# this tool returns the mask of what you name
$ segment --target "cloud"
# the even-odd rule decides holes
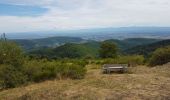
[[[9,16],[0,16],[0,23],[5,23],[0,25],[0,31],[4,32],[8,31],[10,32],[25,31],[36,31],[46,30],[69,29],[91,28],[98,27],[108,27],[131,26],[170,26],[170,1],[168,0],[35,0],[1,0],[0,3],[5,3],[19,5],[30,5],[46,7],[50,10],[41,16],[34,17]]]

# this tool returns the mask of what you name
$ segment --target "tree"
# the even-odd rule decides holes
[[[102,58],[116,58],[117,56],[117,50],[118,52],[117,45],[115,43],[109,42],[102,42],[101,46],[100,47],[100,51],[99,51],[101,59]]]
[[[151,66],[162,65],[167,63],[170,62],[170,46],[164,48],[160,48],[158,49],[154,52],[153,53],[150,59],[149,64]]]

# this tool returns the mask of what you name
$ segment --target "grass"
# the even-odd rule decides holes
[[[95,64],[91,65],[88,65],[87,68],[88,71],[86,76],[85,79],[79,80],[73,80],[69,79],[63,80],[56,80],[33,84],[23,87],[16,88],[7,90],[4,90],[0,92],[0,100],[161,100],[159,99],[165,100],[169,100],[170,98],[170,64],[164,65],[160,67],[149,68],[145,66],[141,66],[130,68],[130,75],[129,73],[125,74],[112,74],[110,75],[102,74],[101,69],[99,65],[93,65]]]

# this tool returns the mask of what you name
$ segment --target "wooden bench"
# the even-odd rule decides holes
[[[103,68],[103,73],[110,74],[112,72],[117,72],[122,73],[127,72],[128,66],[127,64],[105,64],[101,67]]]

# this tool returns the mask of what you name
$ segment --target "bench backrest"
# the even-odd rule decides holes
[[[119,66],[124,67],[128,67],[128,64],[105,64],[104,63],[103,68],[116,67],[121,67]]]

